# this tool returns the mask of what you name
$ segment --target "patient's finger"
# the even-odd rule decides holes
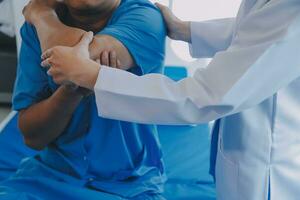
[[[121,63],[118,59],[117,61],[117,68],[120,69],[121,67]]]
[[[109,56],[107,51],[103,51],[105,52],[102,52],[101,57],[101,65],[109,66]]]
[[[42,54],[41,59],[44,60],[50,57],[51,57],[52,53],[52,49],[49,49],[47,50]]]
[[[115,51],[111,51],[109,54],[110,60],[110,67],[116,68],[117,66],[117,56]]]

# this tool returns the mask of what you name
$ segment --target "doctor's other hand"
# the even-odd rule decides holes
[[[183,21],[176,17],[168,7],[163,5],[159,3],[154,4],[161,10],[163,16],[167,27],[168,35],[171,39],[175,40],[179,40],[191,43],[191,37],[190,22],[186,21]]]
[[[73,47],[69,47],[61,46],[54,47],[44,52],[42,56],[42,67],[49,68],[47,73],[52,76],[55,83],[60,84],[64,84],[70,82],[74,83],[78,86],[83,87],[92,90],[97,80],[98,74],[100,69],[100,65],[96,62],[90,59],[88,48],[93,39],[93,32],[86,32],[83,36],[78,44]]]
[[[58,3],[57,0],[30,0],[26,6],[24,7],[22,12],[24,17],[27,22],[32,24],[33,22],[36,18],[45,17],[48,15],[56,15],[54,9]]]

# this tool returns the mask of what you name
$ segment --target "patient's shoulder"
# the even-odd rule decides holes
[[[41,51],[40,44],[36,30],[34,26],[26,22],[25,22],[22,26],[20,30],[21,40],[22,38],[22,43],[27,45],[28,46],[32,47],[30,48],[35,50],[39,54],[41,54]]]
[[[22,26],[20,30],[20,34],[21,34],[22,41],[29,42],[31,43],[38,42],[38,38],[36,30],[34,26],[26,22],[22,25]]]
[[[26,22],[22,25],[22,26],[20,30],[20,33],[22,37],[22,39],[25,39],[29,37],[37,37],[36,30],[34,26]]]
[[[163,22],[163,18],[158,8],[150,2],[147,0],[123,0],[121,5],[119,7],[115,12],[113,16],[113,20],[128,20],[132,22],[132,25],[139,24],[137,25],[143,24],[147,24],[151,25],[152,29],[155,25],[155,27],[162,28],[164,24]]]

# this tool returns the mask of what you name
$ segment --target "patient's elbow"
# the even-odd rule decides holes
[[[39,151],[44,149],[46,147],[45,143],[40,139],[42,138],[37,137],[37,135],[35,133],[29,132],[25,130],[20,127],[21,133],[22,131],[23,139],[23,140],[26,146],[34,150],[35,150]]]
[[[37,150],[41,150],[45,148],[45,146],[40,140],[37,136],[37,135],[28,124],[29,124],[25,119],[23,114],[25,113],[21,111],[19,115],[18,124],[19,129],[21,132],[23,136],[23,138],[25,145],[32,149]]]
[[[30,138],[26,137],[24,137],[24,142],[26,146],[34,150],[40,151],[44,149],[45,147],[45,145],[35,139]]]

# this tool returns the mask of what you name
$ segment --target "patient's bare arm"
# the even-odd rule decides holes
[[[63,85],[49,98],[38,103],[24,110],[20,111],[19,118],[19,127],[23,135],[26,145],[32,148],[37,150],[41,150],[58,137],[64,130],[68,124],[71,118],[73,113],[83,97],[83,96],[78,90],[74,90],[73,86],[67,85]]]
[[[52,7],[44,4],[45,5],[30,6],[25,9],[24,14],[26,20],[34,25],[37,31],[40,41],[42,50],[44,51],[52,47],[61,45],[64,46],[73,46],[77,44],[80,40],[83,35],[86,31],[82,29],[77,28],[68,26],[62,23],[59,19],[57,15]],[[110,36],[106,35],[96,35],[94,39],[90,46],[90,54],[92,59],[96,60],[104,52],[115,52],[117,56],[120,63],[120,68],[126,70],[130,68],[135,66],[134,60],[132,58],[126,47],[122,43],[116,39]],[[33,4],[40,1],[33,1]]]
[[[73,85],[63,82],[64,85],[60,86],[58,90],[56,90],[52,96],[21,111],[19,115],[19,126],[24,137],[25,143],[30,147],[38,150],[42,149],[52,142],[63,133],[68,124],[71,119],[73,113],[83,97],[85,96],[87,89],[79,88]],[[89,57],[88,47],[94,36],[90,33],[87,33],[80,43],[76,45],[78,49],[77,53],[71,54],[79,59],[86,60],[93,62]],[[100,57],[98,60],[99,64],[95,63],[99,66],[100,62],[113,63]],[[117,68],[117,63],[112,66]],[[74,48],[67,47],[63,48],[76,49]],[[79,66],[80,64],[79,62],[75,63]],[[73,59],[65,59],[70,61]],[[81,55],[80,57],[75,55]]]

